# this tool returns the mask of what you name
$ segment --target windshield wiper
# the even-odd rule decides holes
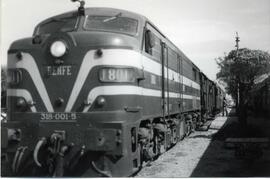
[[[103,22],[108,22],[117,18],[121,16],[122,14],[123,13],[119,13],[114,16],[103,20]]]

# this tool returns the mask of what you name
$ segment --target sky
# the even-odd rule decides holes
[[[258,49],[270,52],[270,0],[165,0],[86,0],[86,7],[109,7],[123,9],[138,13],[147,17],[181,50],[212,80],[216,80],[216,74],[219,70],[215,60],[216,58],[221,57],[235,48],[235,33],[238,32],[240,37],[240,48]],[[11,43],[18,39],[31,36],[36,24],[47,18],[67,11],[76,10],[78,5],[68,0],[0,0],[1,8],[1,23],[0,54],[1,64],[6,65],[7,51]]]

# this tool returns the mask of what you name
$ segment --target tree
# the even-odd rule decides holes
[[[224,81],[227,85],[226,89],[227,93],[232,96],[236,103],[237,111],[241,113],[241,108],[245,108],[245,104],[247,103],[249,90],[253,87],[254,83],[254,79],[258,76],[270,72],[270,53],[259,50],[252,50],[245,48],[241,48],[243,49],[229,51],[229,54],[224,57],[220,57],[216,60],[220,70],[217,74],[217,79]],[[241,114],[239,117],[242,118]]]

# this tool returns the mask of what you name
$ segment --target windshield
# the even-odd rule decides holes
[[[53,18],[48,21],[45,22],[41,24],[40,25],[37,29],[36,35],[37,34],[49,34],[61,31],[61,32],[65,32],[74,30],[75,29],[78,17],[76,16],[70,16],[72,17],[57,18]]]
[[[118,33],[122,33],[130,35],[136,35],[138,26],[138,21],[134,19],[126,17],[121,17],[121,13],[118,14],[114,16],[88,16],[86,19],[84,27],[86,30],[105,31],[113,32]]]

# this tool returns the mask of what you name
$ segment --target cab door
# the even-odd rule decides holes
[[[180,56],[178,54],[177,67],[178,77],[177,77],[179,82],[178,85],[178,93],[180,93],[179,100],[178,98],[179,113],[182,113],[183,111],[183,83],[182,68],[182,60]]]
[[[169,82],[167,76],[168,78],[168,51],[165,43],[164,42],[160,42],[162,43],[162,60],[161,58],[162,66],[162,76],[161,80],[162,90],[162,109],[163,117],[169,115]]]
[[[148,74],[148,79],[144,80],[144,87],[152,90],[153,94],[154,92],[156,98],[152,101],[150,101],[145,98],[145,102],[144,103],[147,109],[148,110],[144,113],[148,115],[155,114],[163,116],[165,115],[164,111],[165,107],[165,89],[164,74],[165,76],[164,69],[165,71],[164,66],[166,59],[165,59],[167,54],[166,49],[164,50],[165,47],[164,38],[160,32],[152,25],[149,23],[147,23],[145,29],[144,49],[144,53],[143,53],[147,59],[148,60],[142,62],[144,70],[149,72],[151,74]]]

